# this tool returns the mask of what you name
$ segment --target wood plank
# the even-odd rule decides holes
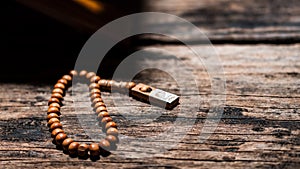
[[[165,139],[158,139],[154,141],[147,142],[146,147],[151,153],[147,154],[150,158],[138,158],[142,153],[139,147],[130,147],[125,144],[120,144],[117,150],[107,157],[103,157],[97,162],[70,157],[57,148],[52,142],[45,120],[48,100],[53,84],[24,84],[0,83],[0,165],[9,168],[31,168],[38,165],[42,168],[60,167],[67,168],[71,166],[75,168],[89,167],[132,168],[152,167],[157,168],[293,168],[300,167],[300,139],[300,111],[299,73],[300,65],[299,56],[300,45],[247,45],[243,46],[235,45],[215,45],[216,50],[220,53],[226,80],[226,103],[222,118],[214,132],[202,131],[210,106],[211,86],[207,72],[200,62],[195,62],[195,58],[186,47],[177,45],[155,46],[175,54],[197,75],[195,80],[199,82],[200,97],[204,100],[200,107],[192,103],[186,107],[193,114],[179,115],[181,105],[172,110],[165,111],[161,109],[125,96],[121,96],[103,92],[103,97],[110,113],[118,124],[121,134],[136,137],[146,137],[153,136],[165,131],[174,123],[174,119],[194,119],[192,126],[176,146],[163,153],[157,153],[159,145],[174,144],[174,139],[166,135]],[[71,138],[90,143],[93,139],[84,134],[84,128],[97,123],[95,116],[89,106],[89,101],[80,101],[81,107],[75,111],[72,97],[81,98],[85,96],[79,92],[72,96],[68,93],[65,98],[61,119],[65,130]],[[160,71],[143,71],[134,81],[143,82],[174,93],[179,94],[178,85],[169,75]],[[181,102],[187,102],[196,98],[192,90],[189,90],[181,96]],[[151,62],[143,60],[144,64],[163,64],[169,62],[168,58]],[[199,143],[199,134],[212,134],[204,143]],[[94,130],[89,134],[101,136],[101,130]],[[85,123],[81,123],[78,119],[80,114],[85,117]],[[88,86],[81,85],[72,90],[82,89]],[[144,49],[149,52],[158,53],[152,49]],[[208,46],[196,45],[201,48],[209,48]],[[131,109],[128,113],[119,111]],[[177,68],[170,71],[178,72]],[[158,116],[155,120],[149,118]],[[127,154],[124,159],[121,154]]]
[[[151,11],[158,12],[162,12],[178,16],[191,22],[201,29],[209,38],[214,43],[279,43],[292,43],[299,42],[300,36],[300,30],[299,19],[300,13],[298,9],[299,1],[295,0],[284,3],[280,1],[266,0],[265,1],[253,0],[242,1],[236,0],[221,0],[217,1],[201,0],[187,0],[183,1],[179,0],[163,0],[159,1],[145,1],[146,7]],[[174,39],[160,36],[147,36],[146,39],[170,42],[174,42]],[[173,24],[172,31],[177,32],[182,32],[183,26],[175,26],[177,22],[171,22]],[[186,38],[192,41],[197,41],[197,38],[192,35]],[[169,21],[162,22],[163,24],[170,23]],[[177,7],[173,7],[175,3]]]

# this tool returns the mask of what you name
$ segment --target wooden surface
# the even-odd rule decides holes
[[[107,157],[102,157],[98,160],[72,158],[65,154],[53,144],[46,123],[47,102],[56,79],[68,72],[59,71],[73,66],[66,63],[74,63],[74,60],[61,61],[58,65],[53,62],[40,62],[39,67],[25,60],[16,64],[20,67],[24,66],[25,73],[20,72],[22,77],[26,78],[26,68],[36,70],[45,69],[29,77],[42,77],[33,82],[14,81],[16,77],[11,75],[8,81],[0,83],[0,168],[217,168],[264,168],[280,168],[295,169],[300,167],[300,43],[299,12],[298,7],[300,1],[294,0],[287,2],[267,0],[229,1],[161,0],[163,1],[147,1],[146,10],[171,13],[187,19],[201,28],[216,45],[213,45],[219,54],[223,65],[226,82],[226,89],[224,113],[216,129],[204,143],[199,143],[199,137],[210,107],[209,100],[212,92],[209,76],[201,62],[197,61],[195,57],[188,48],[164,37],[154,36],[147,36],[136,44],[144,44],[141,48],[155,54],[162,54],[171,53],[179,58],[181,62],[187,65],[192,74],[196,76],[195,80],[198,84],[199,95],[189,91],[181,95],[181,102],[189,102],[188,112],[197,118],[191,128],[175,147],[163,153],[158,153],[158,145],[172,144],[178,140],[172,140],[167,134],[165,140],[156,140],[146,145],[151,153],[145,158],[138,158],[144,155],[140,147],[133,148],[121,143],[116,151]],[[138,101],[126,96],[120,98],[104,91],[103,98],[114,119],[119,125],[120,134],[141,138],[156,135],[165,131],[173,124],[182,105],[168,111]],[[79,93],[70,97],[71,88],[65,98],[61,119],[65,130],[69,136],[78,140],[89,142],[93,140],[83,130],[91,124],[97,124],[93,112],[85,109],[75,110],[72,99],[84,96]],[[134,80],[138,82],[142,82],[173,93],[180,94],[178,89],[179,85],[171,76],[161,71],[148,70],[140,73]],[[74,46],[71,41],[77,41],[73,33],[67,49],[63,44],[57,51],[64,51],[63,55],[80,47],[84,38]],[[142,60],[137,61],[135,65],[170,65],[170,59],[160,59],[152,61]],[[177,74],[184,79],[188,78],[179,72],[185,68],[170,66],[170,74]],[[29,56],[34,49],[31,45],[26,45],[26,50],[20,50],[22,54]],[[201,99],[201,104],[199,108],[192,102],[198,95]],[[209,46],[194,43],[195,47],[208,50]],[[52,43],[47,45],[46,40],[41,42],[49,50],[53,48]],[[165,51],[161,53],[148,47],[156,47]],[[26,38],[22,38],[19,45],[27,44]],[[86,117],[83,125],[77,117]],[[95,130],[89,134],[98,135],[101,131]],[[51,37],[53,32],[48,31],[46,37]],[[59,55],[54,49],[50,55]],[[189,37],[191,41],[198,42],[193,37]],[[181,31],[180,26],[173,31]],[[52,75],[48,80],[44,75]],[[73,90],[87,87],[83,85]],[[186,81],[187,85],[191,85],[191,81]],[[34,31],[30,35],[23,34],[28,37],[33,35]],[[4,65],[6,71],[10,66]],[[80,103],[89,106],[88,102]],[[151,46],[145,45],[151,41]],[[157,117],[153,121],[150,117]],[[8,74],[3,73],[5,78]],[[124,112],[119,110],[129,110]]]
[[[162,12],[178,16],[192,23],[198,27],[215,43],[278,43],[299,43],[300,37],[299,19],[300,15],[299,9],[300,1],[296,0],[291,0],[287,2],[283,2],[278,0],[266,0],[262,1],[258,0],[248,0],[244,1],[236,0],[220,0],[216,1],[200,0],[165,0],[161,1],[145,1],[145,6],[149,11]],[[173,42],[174,40],[164,37],[152,37],[155,39]],[[182,27],[178,26],[173,28],[169,31],[182,32]],[[187,38],[192,41],[197,41],[197,37],[191,36]],[[165,21],[164,24],[173,24],[177,22]]]
[[[47,167],[71,167],[78,168],[82,167],[121,168],[159,167],[166,168],[258,168],[296,168],[300,166],[300,160],[299,156],[300,116],[299,108],[300,104],[299,85],[299,61],[300,44],[295,45],[282,45],[278,46],[268,45],[247,45],[243,46],[235,45],[217,45],[216,49],[220,54],[224,67],[227,89],[225,111],[217,129],[205,143],[199,144],[198,139],[208,108],[208,99],[210,95],[210,83],[205,71],[199,69],[201,63],[193,63],[189,50],[183,46],[156,46],[164,49],[177,53],[179,58],[192,67],[195,74],[200,76],[197,81],[201,82],[199,88],[201,97],[206,101],[198,108],[191,105],[189,109],[198,117],[193,128],[179,144],[167,152],[148,158],[123,158],[114,154],[94,162],[70,157],[55,147],[50,136],[45,119],[47,107],[47,101],[50,96],[52,85],[10,84],[1,84],[1,118],[0,122],[1,130],[0,158],[2,167],[27,167],[31,168],[37,165],[42,168]],[[131,98],[120,102],[121,104],[112,106],[115,98],[108,93],[104,93],[104,98],[109,110],[119,125],[120,133],[137,137],[144,137],[162,132],[169,126],[179,110],[180,106],[171,111],[167,111],[155,121],[137,125],[121,117],[118,113],[117,109],[126,106],[132,106],[131,116],[140,116],[140,111],[144,110],[149,113],[148,104],[139,102]],[[82,112],[74,112],[71,96],[67,95],[62,113],[62,121],[66,131],[70,136],[79,140],[91,141],[84,133],[76,116]],[[153,71],[145,71],[135,81],[143,81],[152,85],[178,94],[175,81],[164,73]],[[138,157],[140,152],[135,149],[127,149],[126,145],[120,145],[118,151],[131,154],[131,157]],[[94,121],[93,112],[85,111],[87,120]],[[182,96],[181,101],[188,100],[195,96],[191,93]],[[163,141],[171,143],[174,141],[167,138]],[[154,153],[158,150],[149,143]],[[157,64],[169,61],[167,60],[158,60]],[[152,110],[158,110],[154,106]],[[198,46],[204,48],[207,46]]]

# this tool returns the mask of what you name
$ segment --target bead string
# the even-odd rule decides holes
[[[118,135],[117,125],[110,116],[108,112],[105,104],[102,99],[100,89],[109,90],[113,87],[120,91],[124,91],[129,90],[135,86],[135,82],[117,82],[112,80],[108,80],[102,79],[93,72],[88,72],[84,70],[78,72],[73,70],[67,75],[61,77],[54,86],[54,89],[52,90],[52,94],[48,102],[48,106],[47,117],[49,129],[51,133],[51,137],[55,140],[52,141],[57,145],[62,147],[65,152],[72,156],[84,157],[88,155],[92,157],[96,157],[100,155],[105,155],[111,150],[116,149],[116,144],[119,142]],[[77,142],[67,136],[67,134],[63,131],[63,127],[60,121],[60,109],[62,105],[63,98],[67,89],[71,86],[72,79],[77,76],[82,78],[84,77],[90,81],[89,89],[90,91],[90,96],[93,108],[93,109],[97,114],[97,118],[101,123],[103,131],[106,133],[106,138],[101,140],[97,143],[92,143],[90,144]]]

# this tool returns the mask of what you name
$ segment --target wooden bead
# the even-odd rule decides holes
[[[105,117],[103,118],[102,118],[101,122],[105,127],[106,123],[107,123],[113,120],[111,117]]]
[[[93,89],[90,91],[90,95],[97,94],[97,93],[101,95],[101,91],[98,89]]]
[[[99,142],[100,150],[101,151],[105,150],[103,151],[109,151],[110,147],[110,142],[108,141],[109,140],[103,139]]]
[[[107,111],[103,111],[99,113],[97,117],[100,121],[101,120],[105,117],[110,117],[109,113]]]
[[[57,107],[59,110],[61,106],[59,105],[61,104],[56,103],[52,103],[48,106],[51,107]]]
[[[101,93],[100,89],[96,88],[90,90],[90,94],[97,93]]]
[[[120,88],[122,83],[121,82],[117,82],[112,80],[111,83],[111,87],[115,89],[116,89]]]
[[[79,74],[80,77],[85,77],[88,72],[85,70],[81,70]]]
[[[90,82],[93,83],[93,82],[96,83],[101,79],[100,77],[95,75],[96,76],[94,76],[90,78]]]
[[[64,133],[58,133],[55,138],[56,143],[59,145],[61,145],[63,141],[67,138],[67,135]]]
[[[56,98],[60,100],[61,100],[63,99],[63,95],[59,93],[53,93],[51,96],[51,98]]]
[[[127,89],[130,89],[136,86],[137,85],[133,82],[128,82],[126,86]]]
[[[93,143],[89,145],[90,155],[93,156],[99,156],[100,154],[100,148],[98,144],[97,143]]]
[[[72,77],[69,75],[65,75],[61,78],[67,80],[68,82],[72,81]]]
[[[73,142],[74,142],[73,139],[69,138],[67,138],[62,142],[62,146],[64,150],[68,150],[69,145]]]
[[[126,82],[120,82],[120,88],[124,88],[123,89],[127,87],[128,83]]]
[[[74,142],[70,143],[70,144],[68,148],[69,153],[70,155],[74,155],[77,154],[77,151],[80,144],[77,142]]]
[[[62,124],[60,122],[56,122],[54,123],[50,126],[50,130],[54,130],[54,129],[58,128],[62,129]]]
[[[105,139],[109,141],[111,145],[116,144],[119,142],[118,138],[116,136],[112,135],[107,135]]]
[[[107,111],[107,108],[104,106],[100,106],[96,108],[96,113],[99,113],[103,111]]]
[[[100,86],[101,87],[106,87],[108,83],[108,81],[106,80],[102,79],[98,81],[98,83]]]
[[[55,88],[59,88],[63,90],[65,90],[65,85],[61,83],[56,83],[54,87]]]
[[[60,122],[61,121],[57,118],[52,118],[48,120],[48,126],[50,126],[54,123],[56,122]]]
[[[52,92],[53,93],[58,93],[62,95],[64,95],[64,91],[62,89],[58,88],[54,88]]]
[[[61,105],[61,103],[59,99],[55,98],[50,98],[48,102],[48,106],[52,103],[57,103]]]
[[[95,89],[99,89],[100,87],[101,86],[97,83],[91,83],[89,86],[89,88],[90,90]]]
[[[74,77],[74,76],[78,76],[78,72],[75,70],[71,70],[69,74]]]
[[[105,126],[106,131],[108,128],[114,127],[112,128],[117,128],[117,124],[115,122],[112,121],[108,122]]]
[[[49,107],[47,111],[48,114],[53,113],[59,114],[60,112],[60,110],[56,107]]]
[[[114,80],[108,80],[107,87],[110,88],[112,87],[115,82]]]
[[[96,98],[92,100],[92,106],[96,106],[94,105],[99,102],[103,102],[103,99],[101,98]]]
[[[57,134],[61,133],[65,133],[64,132],[62,129],[58,128],[56,129],[54,129],[51,133],[51,137],[54,138],[55,138]]]
[[[83,143],[79,145],[78,148],[78,156],[81,156],[82,157],[87,155],[89,147],[87,144]]]
[[[95,93],[90,96],[92,100],[96,98],[100,98],[101,96],[101,94],[97,93]]]
[[[108,122],[112,121],[114,120],[110,117],[103,117],[101,121],[101,126],[103,131],[107,130],[105,128],[105,127]]]
[[[51,113],[47,115],[47,118],[48,122],[51,118],[55,118],[60,119],[60,116],[58,114],[54,113]]]
[[[86,75],[86,78],[89,79],[90,79],[94,76],[96,76],[96,73],[92,72],[88,72]]]
[[[107,135],[111,135],[118,136],[118,130],[115,128],[108,128],[106,132]]]
[[[104,102],[98,102],[94,104],[94,109],[96,109],[101,106],[107,107],[106,106]]]
[[[68,83],[69,82],[65,79],[60,79],[56,82],[58,83],[62,83],[60,84],[67,85]]]

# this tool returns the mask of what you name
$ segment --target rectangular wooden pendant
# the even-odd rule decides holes
[[[176,95],[150,86],[140,83],[131,89],[130,93],[133,98],[155,105],[168,109],[171,109],[175,107],[179,104],[179,96]]]

